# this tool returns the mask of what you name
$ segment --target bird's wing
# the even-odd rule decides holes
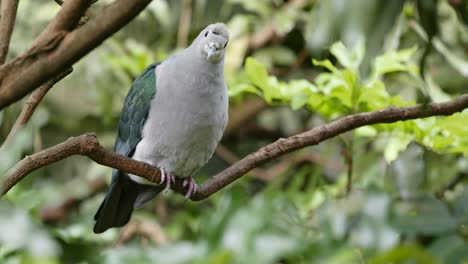
[[[155,69],[159,63],[153,63],[146,68],[136,79],[133,83],[124,103],[118,127],[117,135],[114,147],[114,151],[125,156],[130,157],[133,155],[137,145],[142,139],[142,130],[148,116],[152,98],[153,99],[156,93],[156,78]],[[115,170],[113,172],[113,176],[117,175],[119,171]]]
[[[155,63],[148,66],[141,75],[136,78],[125,100],[121,115],[115,144],[114,151],[128,157],[132,157],[137,145],[142,138],[142,131],[147,118],[152,100],[156,93],[156,82],[155,69],[158,63]],[[101,233],[112,227],[120,227],[126,224],[129,220],[140,192],[148,196],[148,193],[153,196],[160,192],[159,188],[148,191],[148,187],[141,187],[127,177],[117,169],[113,169],[112,174],[112,180],[106,197],[99,208],[94,218],[96,222],[94,229],[94,233]]]

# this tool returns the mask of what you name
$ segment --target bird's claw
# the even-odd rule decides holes
[[[164,190],[167,192],[170,188],[172,186],[170,185],[175,183],[175,176],[171,173],[167,173],[164,168],[162,168],[160,169],[161,175],[161,179],[159,183],[160,184],[166,182],[166,185]]]
[[[189,199],[196,193],[197,189],[197,184],[193,178],[191,177],[187,177],[189,178],[184,179],[183,183],[183,187],[187,187],[188,184],[188,189],[186,194],[185,197],[187,199]]]
[[[162,184],[166,178],[166,173],[164,169],[162,168],[160,168],[160,173],[161,175],[159,184]]]

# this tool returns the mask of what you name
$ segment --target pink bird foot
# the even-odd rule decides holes
[[[197,189],[197,184],[193,178],[191,177],[187,177],[189,178],[185,178],[183,182],[183,187],[186,187],[188,184],[188,190],[185,196],[186,199],[189,199],[196,193]]]
[[[170,190],[171,184],[175,183],[175,176],[173,174],[169,173],[166,172],[164,168],[161,168],[160,170],[161,174],[161,178],[159,184],[166,182],[165,192],[166,191]]]

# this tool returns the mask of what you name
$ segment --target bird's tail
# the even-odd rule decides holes
[[[147,202],[153,198],[164,189],[164,187],[138,184],[124,175],[118,175],[111,184],[105,198],[94,217],[96,222],[93,230],[96,233],[101,233],[112,227],[121,227],[128,223],[132,214],[134,208],[140,208]]]

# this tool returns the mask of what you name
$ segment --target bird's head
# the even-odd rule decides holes
[[[209,24],[206,28],[202,30],[196,39],[197,47],[201,52],[203,57],[209,62],[214,64],[220,62],[224,58],[225,50],[229,40],[229,34],[226,25],[222,23],[217,23],[215,24]]]

